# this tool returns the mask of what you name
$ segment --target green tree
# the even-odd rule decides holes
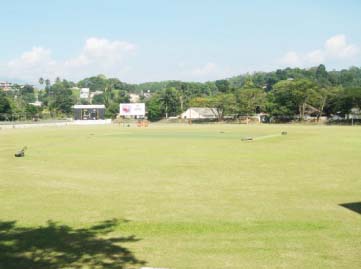
[[[12,113],[10,102],[4,93],[0,91],[0,120],[5,120],[9,118],[11,113]]]
[[[99,75],[97,76],[86,78],[82,80],[77,83],[78,87],[83,88],[89,88],[91,92],[98,91],[105,91],[106,87],[109,87],[109,85],[113,85],[114,83],[114,81],[112,81],[108,82],[107,78],[103,75]]]
[[[28,118],[33,118],[37,116],[38,116],[39,112],[40,112],[39,108],[35,106],[30,104],[26,104],[25,111],[27,119]]]
[[[92,100],[92,104],[104,104],[104,94],[97,94],[99,95],[95,95]]]
[[[163,110],[165,114],[165,116],[167,119],[169,115],[174,115],[179,112],[180,103],[177,90],[173,87],[164,90],[160,92],[159,97],[159,103]]]
[[[227,93],[229,92],[231,88],[230,89],[230,84],[228,80],[218,80],[214,82],[216,83],[215,84],[219,92],[223,93]]]
[[[106,107],[109,107],[111,103],[114,96],[113,89],[113,82],[111,81],[105,81],[105,86],[103,95],[104,99],[104,103]]]
[[[235,95],[228,93],[220,93],[218,94],[207,98],[209,99],[208,106],[210,108],[215,108],[217,112],[218,120],[223,121],[225,115],[236,113],[237,110],[236,105],[236,100]]]
[[[49,104],[50,109],[58,113],[61,113],[69,115],[72,111],[72,106],[74,105],[75,101],[73,97],[72,92],[70,89],[65,87],[63,83],[59,82],[54,84],[50,87],[50,92],[52,92],[52,95],[50,99],[50,106]]]
[[[338,94],[337,98],[334,104],[334,108],[335,112],[344,115],[349,115],[351,111],[354,107],[355,108],[361,109],[361,88],[347,88]]]
[[[128,92],[123,90],[118,91],[110,90],[110,88],[106,90],[102,96],[103,96],[103,101],[106,106],[106,116],[108,117],[115,118],[119,113],[119,104],[122,103],[129,103],[130,101]]]
[[[118,115],[119,111],[119,104],[114,102],[110,103],[106,108],[105,115],[106,117],[114,119]]]
[[[320,86],[326,86],[330,85],[330,83],[328,79],[328,74],[326,70],[326,67],[322,64],[317,67],[315,75],[316,75],[316,79]]]
[[[40,85],[43,85],[44,83],[44,79],[41,77],[40,77],[38,82],[39,82]]]
[[[313,105],[320,111],[317,115],[317,120],[319,120],[323,113],[330,114],[326,112],[328,111],[329,111],[332,106],[333,103],[335,98],[341,93],[342,89],[338,87],[331,87],[327,88],[320,88],[314,91]]]
[[[224,116],[226,115],[235,114],[237,110],[237,104],[235,95],[230,93],[224,94],[226,93],[218,93],[218,94],[206,97],[196,97],[191,100],[190,101],[190,106],[193,107],[204,107],[211,108],[216,110],[216,115],[219,121],[220,121],[224,120]]]
[[[34,88],[33,86],[29,85],[25,85],[22,87],[20,87],[19,94],[20,98],[22,98],[25,102],[26,103],[34,102],[36,99]]]
[[[255,88],[244,88],[246,89],[241,89],[237,90],[236,94],[237,108],[238,114],[243,115],[251,115],[261,111],[265,111],[266,101],[266,93],[263,89]]]
[[[157,121],[161,119],[163,115],[163,112],[161,107],[160,100],[159,96],[156,94],[146,101],[147,115],[148,119],[151,121]]]
[[[304,117],[307,105],[311,105],[314,101],[315,95],[316,90],[317,92],[317,85],[313,82],[309,80],[305,79],[298,79],[296,80],[285,80],[281,81],[274,85],[273,89],[269,97],[269,103],[268,108],[270,113],[275,116],[292,116],[298,113],[300,121],[304,119]]]
[[[211,103],[210,105],[210,97],[196,97],[192,99],[191,99],[189,103],[190,107],[210,107]]]
[[[130,101],[130,97],[128,92],[124,90],[116,90],[113,96],[113,101],[117,103],[119,105],[121,103],[129,103]]]
[[[46,84],[45,88],[48,89],[49,89],[51,85],[51,81],[48,79],[45,80],[45,86]]]

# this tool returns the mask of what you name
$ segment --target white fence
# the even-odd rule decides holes
[[[111,124],[111,119],[108,119],[104,120],[81,120],[65,122],[60,122],[40,123],[31,123],[25,124],[27,123],[21,124],[6,124],[0,125],[0,129],[18,129],[29,128],[50,127],[73,126],[76,125],[100,125]]]

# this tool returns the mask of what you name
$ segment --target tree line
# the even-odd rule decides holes
[[[346,117],[350,114],[352,109],[361,109],[361,68],[353,67],[346,70],[328,72],[323,64],[309,69],[288,68],[271,72],[257,72],[253,74],[241,75],[233,78],[204,83],[169,82],[162,88],[158,89],[154,95],[147,101],[148,115],[151,120],[157,120],[165,117],[178,115],[188,107],[207,107],[216,109],[219,120],[223,120],[226,115],[235,118],[262,113],[266,113],[276,121],[304,120],[305,116],[311,114],[318,119],[322,116],[336,115],[340,117]]]
[[[71,116],[73,104],[104,104],[106,108],[106,116],[113,118],[119,113],[119,103],[130,103],[130,94],[139,94],[141,103],[145,101],[149,120],[155,121],[172,116],[176,116],[190,107],[208,107],[215,108],[219,119],[264,113],[279,121],[302,120],[310,113],[316,117],[335,115],[342,117],[347,117],[353,109],[361,109],[361,69],[357,67],[336,71],[327,71],[323,64],[309,69],[292,68],[280,69],[273,72],[257,72],[250,74],[246,74],[230,78],[202,83],[196,82],[168,81],[152,82],[137,84],[130,84],[123,82],[116,78],[108,78],[102,75],[86,78],[76,83],[65,79],[56,78],[54,82],[43,78],[39,78],[39,84],[43,85],[43,89],[37,89],[29,85],[13,85],[12,91],[0,92],[0,120],[19,120],[23,117],[51,117],[59,118]],[[90,100],[79,99],[79,88],[89,88],[91,93],[98,93]],[[39,107],[32,105],[36,100],[41,101],[43,106]]]

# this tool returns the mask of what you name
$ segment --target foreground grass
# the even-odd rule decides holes
[[[2,221],[16,221],[15,227],[45,227],[48,220],[70,227],[68,231],[91,227],[101,222],[114,219],[121,220],[109,230],[111,236],[138,239],[119,241],[136,257],[154,267],[183,268],[361,268],[361,215],[339,204],[361,202],[361,127],[344,127],[269,125],[259,126],[219,125],[183,126],[153,125],[146,129],[111,126],[0,130],[0,209]],[[14,159],[13,152],[25,145],[29,148],[25,159]],[[243,136],[253,136],[257,139],[248,143],[240,141]],[[287,136],[278,135],[284,130],[289,131]],[[0,268],[5,268],[2,263],[0,254]],[[124,264],[124,268],[133,266]]]

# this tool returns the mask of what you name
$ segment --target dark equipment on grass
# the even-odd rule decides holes
[[[24,157],[25,155],[25,150],[28,148],[26,146],[24,147],[19,151],[15,153],[15,157]]]
[[[282,131],[281,134],[283,135],[287,135],[287,132],[286,131]]]
[[[240,139],[243,141],[251,141],[254,139],[251,137],[244,137]]]

